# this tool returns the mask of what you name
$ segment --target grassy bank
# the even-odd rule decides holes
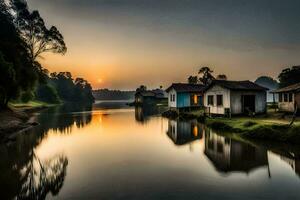
[[[206,118],[206,124],[213,129],[224,132],[229,132],[238,133],[242,137],[257,139],[269,140],[299,144],[300,144],[300,123],[297,122],[289,128],[289,122],[285,120],[281,120],[268,118],[235,118],[231,119],[219,118]]]
[[[44,102],[38,101],[30,101],[26,103],[14,101],[15,102],[10,102],[9,105],[10,108],[13,109],[25,111],[25,112],[34,111],[45,108],[58,105],[59,104],[52,104]]]

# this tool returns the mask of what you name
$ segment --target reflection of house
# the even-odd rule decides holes
[[[156,90],[149,90],[137,91],[135,94],[135,103],[140,105],[145,104],[150,104],[163,103],[167,101],[167,95],[163,90],[159,89],[154,89]]]
[[[178,83],[174,83],[166,90],[168,94],[168,104],[169,108],[177,109],[181,109],[199,107],[203,106],[203,94],[204,86],[200,84],[192,84]]]
[[[196,121],[187,121],[173,120],[169,120],[168,123],[168,129],[167,133],[168,135],[176,145],[182,145],[193,141],[199,139],[201,139],[203,134],[203,126]]]
[[[266,112],[266,92],[268,89],[258,85],[250,81],[234,81],[218,80],[214,80],[205,90],[205,98],[204,103],[205,107],[208,107],[211,114],[226,114],[227,110],[233,114],[239,114],[252,112],[257,113],[262,113]]]
[[[300,110],[300,83],[292,85],[283,88],[273,91],[273,92],[278,94],[279,96],[279,98],[278,107],[280,111],[293,112],[297,109]]]
[[[291,166],[291,167],[299,177],[300,175],[300,158],[298,156],[300,155],[297,155],[297,157],[293,156],[284,155],[280,155],[280,158],[284,161]]]
[[[268,165],[267,152],[266,150],[257,148],[248,144],[242,143],[216,134],[211,132],[211,130],[207,130],[205,137],[205,149],[204,153],[212,162],[218,171],[228,173],[226,172],[239,171],[247,173],[254,169],[259,167]]]
[[[146,106],[136,106],[135,109],[135,117],[136,121],[141,122],[146,122],[149,118],[151,116],[157,115],[162,113],[168,109],[164,106],[155,106],[148,105]]]

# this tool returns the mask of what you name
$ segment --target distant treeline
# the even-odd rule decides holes
[[[135,91],[125,91],[115,90],[103,89],[93,90],[93,94],[96,100],[127,100],[134,99]]]
[[[54,72],[45,78],[46,82],[40,84],[32,95],[34,99],[45,102],[49,103],[70,102],[77,102],[92,103],[94,102],[94,98],[92,94],[92,87],[87,81],[82,78],[77,78],[73,79],[71,72],[60,72],[58,73]],[[22,101],[26,101],[29,99],[22,99]]]

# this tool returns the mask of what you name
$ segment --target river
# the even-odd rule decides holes
[[[251,141],[242,141],[213,131],[204,125],[193,121],[169,120],[156,115],[161,110],[157,109],[131,108],[126,106],[126,102],[119,101],[98,102],[91,106],[68,105],[54,107],[35,114],[36,119],[40,125],[18,136],[14,142],[0,145],[0,167],[1,171],[0,180],[1,199],[173,199],[300,199],[300,152],[299,147]]]

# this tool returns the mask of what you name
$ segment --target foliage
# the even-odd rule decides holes
[[[147,89],[147,87],[145,85],[141,85],[140,87],[136,89],[136,92],[140,92],[148,90]]]
[[[271,77],[267,76],[261,76],[257,78],[255,82],[255,83],[267,88],[271,90],[277,89],[278,87],[278,82]]]
[[[134,99],[135,91],[126,91],[114,90],[104,89],[94,90],[93,92],[95,99],[102,100],[129,100]]]
[[[215,78],[218,80],[227,80],[227,76],[224,74],[220,74]]]
[[[51,26],[50,28],[47,28],[44,21],[37,10],[30,12],[27,5],[26,1],[20,0],[13,0],[13,7],[16,14],[16,24],[25,42],[26,42],[28,51],[30,54],[31,61],[34,62],[42,53],[46,52],[50,52],[64,54],[67,50],[66,46],[64,42],[64,38],[55,26]]]
[[[29,11],[26,1],[22,0],[14,0],[6,1],[0,0],[0,49],[1,54],[0,93],[0,109],[7,107],[8,101],[19,98],[20,94],[25,94],[21,98],[26,101],[31,98],[30,95],[38,82],[42,82],[46,80],[48,73],[35,59],[44,52],[65,53],[66,49],[62,36],[54,26],[49,29],[46,28],[43,20],[38,13],[38,11]]]
[[[188,79],[188,83],[191,84],[197,84],[198,82],[198,77],[196,76],[189,76]]]
[[[21,98],[20,98],[22,102],[26,103],[29,102],[29,101],[34,99],[34,95],[33,92],[30,91],[26,91],[21,93]]]
[[[53,72],[55,73],[51,73],[48,81],[51,86],[56,90],[58,95],[61,100],[71,102],[81,102],[92,103],[94,102],[94,98],[92,94],[92,88],[90,84],[85,80],[82,78],[76,78],[74,81],[72,75],[70,72],[58,72],[60,73]],[[41,98],[41,97],[37,95],[37,98]],[[45,90],[41,92],[45,93]]]
[[[212,76],[213,71],[213,69],[212,71],[209,67],[203,66],[205,67],[201,67],[199,70],[198,74],[200,74],[201,75],[199,79],[199,80],[202,84],[207,85],[210,83],[211,83],[211,81],[215,79],[213,75]]]
[[[285,87],[290,85],[295,84],[300,82],[300,66],[292,66],[294,67],[283,69],[282,71],[279,75],[278,77],[279,79],[279,86],[281,87]]]
[[[52,85],[48,84],[43,84],[39,85],[36,91],[36,93],[35,95],[37,100],[45,102],[54,104],[59,103],[60,103],[60,99],[56,90]]]

